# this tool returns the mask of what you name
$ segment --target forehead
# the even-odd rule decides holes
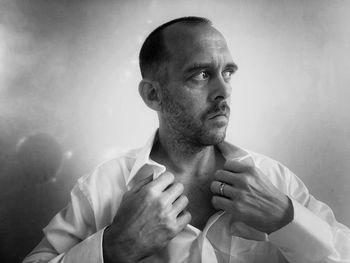
[[[179,23],[168,27],[164,32],[164,38],[165,44],[170,54],[170,64],[181,67],[193,63],[205,63],[224,64],[233,62],[231,55],[224,38],[219,31],[209,25],[187,25]]]

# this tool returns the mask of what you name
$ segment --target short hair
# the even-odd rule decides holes
[[[145,40],[141,48],[139,55],[139,63],[141,74],[143,78],[150,76],[159,80],[163,81],[165,76],[159,76],[161,66],[170,59],[170,54],[167,49],[164,39],[163,34],[164,29],[174,24],[179,23],[185,23],[183,24],[194,26],[199,24],[212,25],[212,23],[209,19],[201,17],[191,16],[187,16],[185,17],[177,18],[161,25],[151,32]]]

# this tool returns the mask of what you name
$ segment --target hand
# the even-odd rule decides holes
[[[216,180],[211,183],[211,190],[214,194],[212,201],[213,205],[216,209],[220,209],[230,213],[235,221],[240,221],[262,232],[269,234],[281,228],[293,220],[293,207],[289,198],[275,187],[270,181],[253,163],[250,159],[245,159],[244,161],[230,160],[225,163],[224,170],[218,170],[215,175]],[[221,197],[220,188],[224,182],[224,195]]]
[[[103,240],[103,249],[105,262],[135,262],[151,255],[160,248],[165,247],[171,239],[184,229],[191,219],[190,213],[184,210],[188,203],[187,197],[183,195],[184,186],[179,183],[174,183],[174,176],[170,173],[166,172],[153,181],[151,176],[142,181],[136,185],[129,191],[125,193],[119,209],[112,224],[105,230]]]

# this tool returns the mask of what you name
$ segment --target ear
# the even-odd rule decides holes
[[[159,93],[160,88],[159,83],[155,81],[151,81],[147,79],[143,79],[139,84],[139,93],[146,105],[150,108],[156,111],[160,111],[161,107],[161,103]]]

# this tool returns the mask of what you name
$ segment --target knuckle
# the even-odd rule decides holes
[[[161,198],[157,199],[157,202],[158,206],[162,211],[166,209],[167,208],[167,204],[165,200]]]
[[[184,211],[182,215],[182,219],[180,223],[179,221],[178,223],[173,225],[174,227],[173,231],[174,230],[177,233],[183,230],[186,226],[186,225],[190,223],[192,218],[191,214],[187,211]]]
[[[183,193],[184,189],[184,185],[182,183],[176,182],[175,184],[174,182],[174,187],[177,189],[180,194]]]
[[[233,192],[231,188],[227,188],[226,190],[225,188],[225,195],[230,199],[236,198],[236,194],[234,193]]]
[[[151,184],[146,185],[140,189],[140,192],[146,192],[147,193],[152,187],[153,189],[153,182],[149,183]]]
[[[186,223],[189,223],[191,221],[192,217],[191,213],[187,211],[185,211],[185,217],[186,221],[185,219]]]
[[[211,182],[210,188],[213,193],[217,187],[217,181],[212,181],[214,182]]]
[[[175,176],[171,173],[166,171],[166,172],[163,173],[163,176],[166,177],[172,182],[175,180]]]
[[[213,196],[211,201],[212,201],[213,206],[216,208],[217,208],[218,204],[218,198],[215,196]]]
[[[238,202],[235,202],[234,206],[236,211],[241,214],[242,213],[244,213],[245,207],[244,203],[240,201],[236,201]]]
[[[177,225],[173,224],[172,225],[168,225],[168,230],[170,234],[171,237],[174,237],[179,231],[180,233],[179,228]]]
[[[142,187],[142,189],[148,189],[154,187],[156,185],[156,181],[152,181]]]
[[[247,181],[249,185],[253,185],[256,181],[257,178],[255,178],[257,177],[251,174],[249,174],[248,178],[247,176]]]
[[[146,193],[146,200],[151,201],[155,200],[157,198],[158,194],[156,190],[152,187],[147,187],[149,188],[145,189]]]
[[[241,204],[246,202],[246,198],[247,198],[245,194],[241,193],[238,193],[235,198],[235,201],[236,205],[241,205]]]
[[[221,170],[217,170],[214,175],[215,178],[218,178],[222,175],[223,171]]]
[[[166,211],[162,210],[164,211],[160,212],[160,216],[161,220],[166,227],[169,228],[170,224],[170,218],[169,214]]]
[[[251,175],[249,174],[244,174],[246,175],[242,176],[241,180],[244,185],[249,185],[251,182]]]
[[[212,181],[210,184],[210,188],[212,189],[215,185],[215,181]]]
[[[168,231],[173,232],[175,231],[176,223],[175,223],[173,218],[171,216],[170,217],[168,213],[164,213],[164,217],[162,219],[163,223],[165,227]]]
[[[213,183],[214,182],[210,183],[209,189],[212,194],[215,194],[214,189]]]
[[[187,196],[183,195],[181,195],[181,199],[182,199],[185,206],[187,206],[189,202],[189,200]]]
[[[172,217],[169,213],[168,211],[164,210],[163,210],[159,212],[159,218],[162,223],[165,227],[167,229],[173,225],[173,221]]]
[[[182,210],[187,206],[189,202],[188,198],[184,195],[182,195],[178,198],[177,205],[178,209]]]

